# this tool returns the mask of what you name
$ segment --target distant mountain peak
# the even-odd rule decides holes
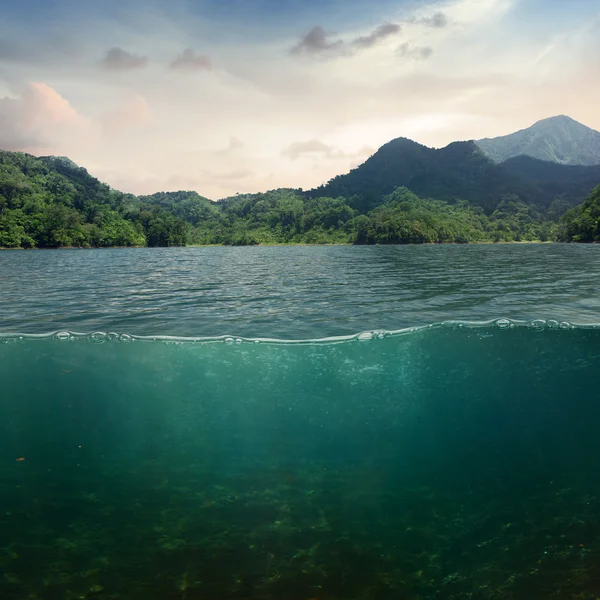
[[[566,115],[558,115],[537,121],[530,127],[505,136],[477,140],[476,143],[487,156],[496,163],[521,155],[530,156],[541,160],[570,165],[583,165],[588,166],[600,164],[600,132],[586,126]]]
[[[537,121],[534,125],[539,123],[548,122],[555,122],[564,121],[581,124],[582,123],[579,123],[574,119],[567,115],[561,114],[562,115],[558,115],[544,118]]]

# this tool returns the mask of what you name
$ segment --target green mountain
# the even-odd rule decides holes
[[[335,177],[325,185],[307,192],[309,196],[344,196],[351,199],[351,204],[363,212],[379,205],[381,197],[401,186],[408,188],[419,196],[452,202],[466,200],[490,213],[507,197],[516,197],[524,203],[546,208],[558,201],[569,207],[581,202],[600,181],[600,165],[587,167],[562,165],[522,156],[497,164],[487,157],[475,142],[455,142],[442,149],[433,149],[404,138],[398,138],[384,145],[365,162],[347,174]]]
[[[0,151],[0,247],[16,248],[41,247],[176,246],[190,244],[346,243],[363,244],[449,243],[534,240],[594,241],[600,237],[597,221],[597,199],[571,210],[585,199],[600,182],[600,165],[588,166],[563,165],[522,155],[495,164],[474,141],[453,143],[443,149],[432,149],[402,137],[384,145],[362,165],[314,190],[280,189],[254,194],[240,194],[215,203],[193,191],[163,192],[139,197],[114,190],[65,157],[34,157],[23,153]]]
[[[587,166],[600,164],[600,132],[590,128],[566,116],[562,115],[538,121],[530,127],[505,136],[481,139],[476,142],[479,147],[493,162],[500,163],[515,156],[524,155],[546,161],[568,165],[582,165]]]
[[[99,181],[66,157],[37,157],[17,152],[0,151],[0,247],[62,247],[67,246],[86,247],[184,245],[186,223],[159,205],[149,205],[130,194],[124,194]]]

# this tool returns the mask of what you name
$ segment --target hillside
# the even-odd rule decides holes
[[[160,192],[149,195],[138,196],[141,203],[157,206],[167,211],[177,217],[195,226],[204,221],[216,218],[219,213],[219,210],[216,203],[200,195],[194,191],[179,191],[175,192]]]
[[[114,190],[65,157],[35,157],[22,153],[0,151],[0,247],[25,248],[200,245],[209,244],[245,245],[280,243],[352,243],[356,244],[443,243],[564,239],[586,241],[597,234],[580,234],[581,218],[568,226],[561,215],[585,199],[600,181],[600,166],[568,166],[519,155],[495,165],[474,142],[457,142],[437,151],[401,137],[382,146],[371,158],[348,174],[335,177],[326,185],[308,192],[284,188],[256,194],[240,194],[215,203],[193,191],[163,192],[138,197]]]
[[[484,155],[475,142],[455,142],[442,149],[433,149],[404,138],[399,138],[384,145],[364,163],[347,174],[335,177],[325,185],[306,193],[310,196],[318,195],[354,197],[352,204],[361,210],[367,210],[377,205],[381,197],[392,192],[396,187],[405,186],[421,197],[428,197],[451,202],[459,200],[467,200],[491,213],[506,196],[514,196],[526,203],[547,209],[558,197],[569,207],[582,201],[600,181],[600,166],[574,167],[541,161],[528,157],[518,157],[498,165]]]
[[[510,158],[523,155],[564,165],[600,165],[600,132],[590,128],[566,116],[562,115],[538,121],[530,127],[508,135],[494,138],[479,139],[476,143],[487,156],[496,163],[500,163]]]
[[[547,239],[552,236],[553,222],[546,219],[542,213],[512,197],[506,197],[489,217],[479,208],[462,201],[451,205],[440,200],[422,199],[406,188],[399,187],[390,194],[378,197],[372,210],[361,212],[353,205],[355,198],[321,196],[309,198],[297,189],[279,189],[264,193],[240,195],[215,203],[193,192],[170,192],[138,197],[113,190],[67,159],[54,157],[36,158],[22,153],[0,152],[0,247],[23,248],[138,246],[168,246],[190,244],[212,244],[245,245],[275,243],[353,243],[357,244],[422,243],[454,243],[530,239]]]
[[[356,203],[362,210],[375,206],[382,195],[389,194],[398,186],[407,187],[418,195],[448,201],[465,199],[487,209],[493,209],[502,195],[524,187],[486,157],[473,142],[457,142],[439,150],[430,148],[404,138],[398,138],[384,145],[364,163],[347,174],[335,177],[325,185],[310,191],[309,195],[344,196],[360,196]]]
[[[570,210],[562,217],[557,234],[558,241],[569,242],[600,242],[600,184],[582,204]]]
[[[67,246],[94,247],[164,245],[180,245],[185,243],[185,222],[158,206],[147,206],[135,196],[114,190],[65,157],[34,157],[25,153],[0,151],[0,247],[62,247]]]

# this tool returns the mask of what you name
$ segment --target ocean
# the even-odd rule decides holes
[[[600,321],[600,248],[596,246],[540,245],[477,246],[204,248],[26,251],[0,254],[0,599],[201,600],[596,599],[600,594]]]

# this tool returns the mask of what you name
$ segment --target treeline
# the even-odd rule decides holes
[[[0,248],[142,246],[177,246],[198,244],[244,245],[290,243],[328,244],[332,243],[373,244],[452,243],[549,240],[570,241],[593,241],[598,239],[600,206],[598,187],[585,203],[560,217],[568,205],[558,199],[546,208],[524,203],[516,194],[502,194],[491,213],[464,200],[452,203],[420,198],[405,187],[398,187],[391,193],[380,197],[375,207],[365,210],[362,196],[332,197],[312,196],[297,189],[281,189],[259,194],[238,195],[215,203],[193,192],[169,192],[137,197],[119,192],[100,182],[66,158],[50,157],[35,158],[22,153],[0,152]]]
[[[505,196],[491,215],[486,215],[482,208],[473,206],[464,201],[453,204],[440,201],[421,199],[406,188],[397,188],[393,193],[383,197],[379,206],[363,214],[351,206],[353,198],[306,198],[297,190],[277,190],[266,193],[235,197],[223,202],[219,212],[210,219],[201,223],[190,232],[190,243],[240,245],[279,243],[298,243],[401,244],[424,243],[461,243],[491,241],[549,240],[557,225],[513,196]]]
[[[73,246],[77,247],[150,246],[185,245],[188,231],[186,223],[158,205],[147,205],[134,195],[120,193],[92,177],[84,170],[65,157],[46,157],[38,158],[22,153],[0,151],[0,247],[10,248],[53,247]]]
[[[600,184],[593,191],[589,197],[580,205],[571,209],[565,213],[561,221],[557,234],[557,240],[564,242],[600,242]]]

